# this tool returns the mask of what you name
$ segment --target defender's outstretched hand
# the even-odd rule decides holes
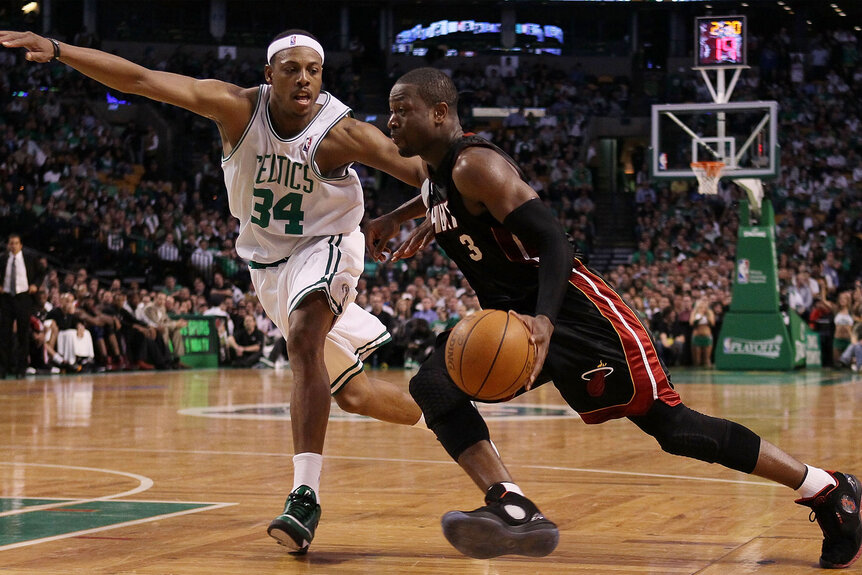
[[[363,230],[365,236],[366,248],[371,258],[375,261],[386,261],[386,254],[392,252],[387,243],[400,232],[400,222],[390,214],[386,214],[372,220],[365,225]]]
[[[434,230],[430,218],[426,218],[423,222],[414,228],[405,242],[392,253],[391,261],[397,261],[400,259],[405,259],[411,257],[421,250],[428,246],[434,240]]]
[[[26,60],[41,63],[46,63],[52,60],[55,55],[55,47],[50,39],[37,35],[32,32],[0,31],[0,45],[9,48],[25,48],[27,51],[25,55]]]

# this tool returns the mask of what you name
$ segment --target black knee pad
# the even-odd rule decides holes
[[[410,382],[409,389],[410,393],[424,414],[427,426],[433,431],[448,454],[456,461],[463,451],[482,440],[489,440],[489,431],[483,419],[471,402],[469,397],[456,387],[445,372],[435,369],[426,362]]]
[[[734,470],[750,473],[754,470],[759,454],[760,446],[760,437],[746,427],[731,421],[704,415],[681,404],[673,407],[657,401],[646,415],[631,418],[641,429],[655,437],[663,450],[669,453],[693,458],[712,463],[718,463]]]

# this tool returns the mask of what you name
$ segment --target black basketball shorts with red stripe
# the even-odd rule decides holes
[[[567,294],[556,321],[548,355],[540,378],[541,382],[552,381],[568,404],[577,411],[586,423],[600,423],[611,419],[645,414],[656,400],[671,406],[680,404],[680,398],[672,386],[668,372],[657,354],[651,335],[636,314],[601,276],[575,259]]]

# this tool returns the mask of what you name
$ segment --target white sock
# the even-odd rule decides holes
[[[301,485],[305,485],[313,489],[317,498],[318,505],[320,501],[319,489],[323,458],[321,454],[310,452],[306,452],[293,455],[294,473],[294,478],[293,491]]]
[[[518,494],[522,496],[524,495],[523,493],[517,484],[509,482],[501,482],[501,485],[505,488],[507,492],[512,492]]]
[[[807,470],[802,485],[797,490],[801,498],[809,498],[814,496],[828,486],[833,485],[837,485],[835,478],[830,474],[822,469],[806,465]]]

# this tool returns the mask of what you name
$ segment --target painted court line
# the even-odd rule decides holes
[[[150,479],[144,476],[132,473],[101,468],[84,467],[50,464],[11,462],[0,462],[0,465],[31,467],[46,467],[82,471],[87,471],[125,476],[138,481],[139,485],[135,488],[124,492],[95,498],[81,499],[75,499],[57,503],[40,505],[0,512],[1,517],[51,509],[100,501],[106,501],[128,496],[136,495],[149,489],[153,486],[154,482]]]
[[[236,503],[213,503],[203,507],[192,509],[145,518],[89,529],[71,532],[53,536],[37,539],[24,541],[8,545],[0,546],[0,551],[4,551],[37,544],[90,534],[118,528],[141,524],[203,511],[211,510],[236,505]],[[144,503],[177,503],[175,502],[148,501]],[[194,503],[192,502],[182,502],[185,503]]]
[[[508,404],[496,403],[494,404],[480,404],[479,409],[485,421],[540,421],[558,419],[580,419],[579,415],[567,405],[551,405],[528,403],[514,403]],[[178,410],[179,415],[223,419],[257,420],[268,421],[289,421],[289,403],[257,403],[202,407],[191,407]],[[379,422],[379,420],[369,417],[348,413],[333,405],[331,409],[329,422]],[[531,413],[536,411],[544,411],[547,413]],[[531,412],[527,416],[524,412]]]
[[[0,512],[0,517],[4,517],[40,511],[54,510],[70,506],[79,505],[102,501],[111,501],[141,493],[150,489],[154,484],[153,480],[147,477],[133,473],[102,468],[21,462],[0,462],[0,465],[20,467],[31,467],[50,468],[111,474],[123,476],[138,481],[138,486],[126,491],[94,498],[59,500],[55,503],[50,503],[32,506]],[[222,503],[183,501],[182,504],[203,505],[201,507],[164,514],[82,530],[72,531],[66,533],[4,545],[0,546],[0,551],[8,550],[47,542],[90,534],[127,526],[135,525],[188,514],[236,505],[236,503]],[[147,501],[123,499],[122,503],[150,503],[154,504],[165,503],[171,504],[179,502],[173,501]],[[37,499],[57,499],[48,497],[38,497]],[[16,497],[21,500],[27,497]]]
[[[292,457],[293,453],[254,452],[248,451],[192,450],[143,449],[137,448],[62,447],[56,446],[22,446],[0,445],[0,449],[29,450],[57,450],[71,452],[101,452],[146,453],[186,455],[201,455],[210,456],[214,455],[233,456],[272,457],[285,458]],[[761,481],[738,480],[696,476],[665,474],[586,468],[506,463],[510,467],[560,471],[578,473],[591,473],[638,477],[646,477],[733,484],[740,484],[765,487],[784,487],[777,483]],[[432,460],[420,459],[371,457],[353,456],[325,455],[329,459],[356,461],[431,464],[440,464],[451,465],[452,461],[448,459]]]

